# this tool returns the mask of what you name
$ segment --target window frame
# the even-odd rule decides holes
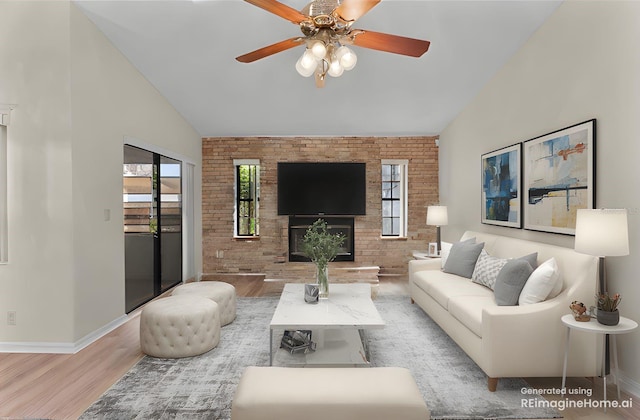
[[[259,228],[260,178],[260,159],[234,159],[234,220],[234,238],[256,238],[260,237]],[[241,226],[240,217],[240,202],[252,201],[255,203],[254,207],[255,233],[249,234],[240,234],[239,230]],[[254,166],[255,168],[253,184],[253,188],[250,188],[251,191],[251,195],[250,199],[242,199],[239,194],[240,190],[239,179],[241,166]]]
[[[381,237],[386,238],[406,238],[408,230],[407,226],[408,216],[408,167],[409,161],[404,159],[382,159],[380,175],[381,183]],[[398,198],[387,198],[383,197],[383,186],[384,182],[389,182],[383,180],[383,166],[398,166],[399,172],[399,180],[400,192]],[[385,217],[383,208],[386,201],[399,201],[399,215],[394,215]],[[391,233],[385,233],[384,228],[384,221],[389,218],[398,218],[399,229],[397,234]]]

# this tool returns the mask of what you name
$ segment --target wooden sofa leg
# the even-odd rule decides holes
[[[411,298],[411,304],[414,304],[415,302],[413,298]]]
[[[497,388],[498,380],[498,378],[493,378],[489,377],[488,380],[488,390],[491,392],[495,392]]]

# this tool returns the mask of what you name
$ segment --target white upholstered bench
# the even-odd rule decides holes
[[[390,420],[427,420],[431,415],[409,369],[392,367],[358,368],[295,368],[273,367],[248,367],[242,375],[233,400],[231,416],[232,420],[285,420],[290,419],[321,420]]]

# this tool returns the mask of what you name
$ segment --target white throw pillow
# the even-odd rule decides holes
[[[536,268],[531,275],[524,286],[519,297],[519,305],[523,305],[536,303],[544,301],[549,295],[556,285],[560,276],[556,260],[552,257]]]
[[[556,281],[553,288],[547,297],[547,300],[555,297],[560,294],[563,288],[563,279],[560,273],[557,277]]]

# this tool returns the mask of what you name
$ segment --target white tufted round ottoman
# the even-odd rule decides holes
[[[187,283],[178,286],[172,291],[172,296],[181,295],[198,295],[209,298],[218,304],[220,311],[220,317],[221,327],[230,323],[236,318],[236,296],[235,287],[229,283],[217,281],[201,281],[197,282]]]
[[[163,358],[175,358],[195,356],[209,351],[219,343],[220,337],[220,324],[219,309],[217,303],[204,297],[191,295],[171,296],[150,302],[142,310],[140,321],[140,342],[142,352],[151,356]]]

